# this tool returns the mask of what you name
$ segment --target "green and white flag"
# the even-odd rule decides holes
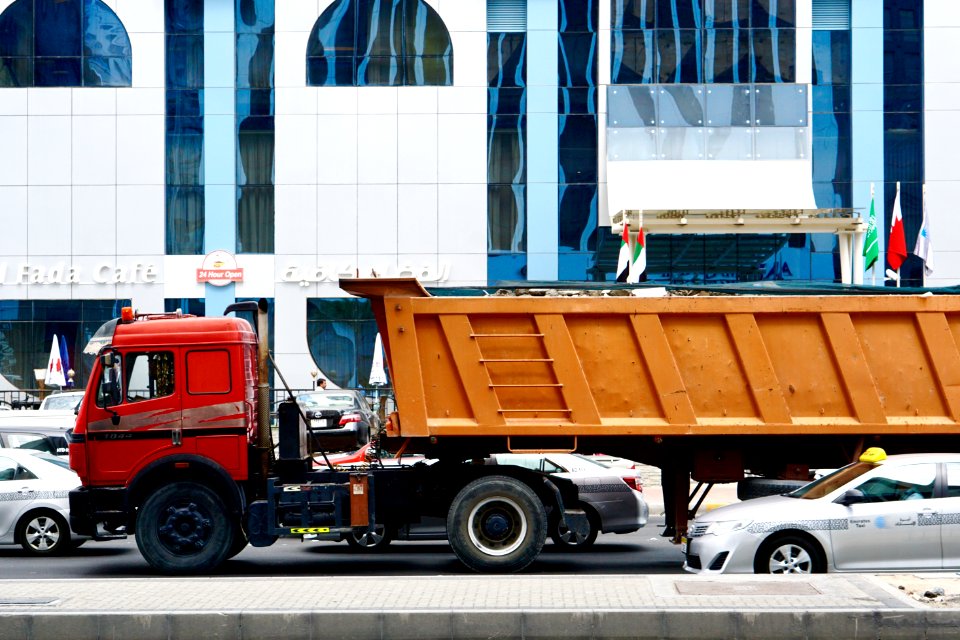
[[[870,269],[879,258],[879,253],[878,234],[876,222],[873,188],[871,184],[871,200],[868,221],[868,228],[866,233],[863,251],[863,255],[865,259],[865,263],[864,270]]]
[[[629,225],[624,221],[621,239],[621,243],[619,251],[616,282],[628,282],[631,269],[630,270],[631,260],[629,238]]]
[[[637,237],[633,247],[632,256],[629,272],[628,282],[633,283],[638,283],[646,267],[645,238],[641,221]]]

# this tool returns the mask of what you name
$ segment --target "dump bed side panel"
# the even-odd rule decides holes
[[[382,298],[364,291],[381,308],[379,319],[395,386],[400,419],[391,436],[483,436],[589,435],[858,434],[954,433],[957,429],[960,381],[960,298],[952,296],[841,296],[824,298],[759,296],[638,298],[557,298],[511,297],[462,298],[407,296],[394,290]]]

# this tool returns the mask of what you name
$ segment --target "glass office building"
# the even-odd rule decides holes
[[[960,170],[952,159],[960,118],[960,79],[948,49],[960,33],[960,6],[950,0],[65,0],[0,0],[0,342],[0,388],[34,388],[33,370],[45,365],[52,334],[65,335],[79,384],[90,369],[79,354],[92,329],[128,302],[144,312],[174,309],[218,315],[233,300],[267,298],[272,302],[276,361],[294,387],[310,386],[315,371],[342,386],[366,386],[376,329],[364,303],[345,297],[336,283],[348,277],[417,276],[427,287],[477,287],[509,281],[613,281],[620,239],[611,232],[610,215],[619,210],[810,208],[851,210],[865,216],[874,201],[882,250],[897,195],[911,249],[923,216],[923,187],[935,233],[937,264],[926,285],[955,285],[960,269],[953,261],[950,203],[960,200]],[[787,279],[833,282],[841,279],[836,235],[798,232],[705,235],[658,233],[647,235],[647,281],[657,283],[703,283]],[[923,284],[923,263],[911,254],[900,272],[905,284]]]

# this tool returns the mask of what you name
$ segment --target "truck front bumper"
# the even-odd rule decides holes
[[[94,488],[80,487],[71,491],[69,495],[70,511],[70,526],[78,534],[89,536],[96,540],[126,538],[127,514],[126,516],[127,491],[124,487],[110,488]]]

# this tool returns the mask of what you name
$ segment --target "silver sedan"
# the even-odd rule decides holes
[[[880,448],[868,450],[859,460],[788,494],[755,499],[713,510],[691,522],[683,544],[686,571],[698,573],[800,573],[876,571],[960,570],[960,454],[912,454],[887,456]]]

